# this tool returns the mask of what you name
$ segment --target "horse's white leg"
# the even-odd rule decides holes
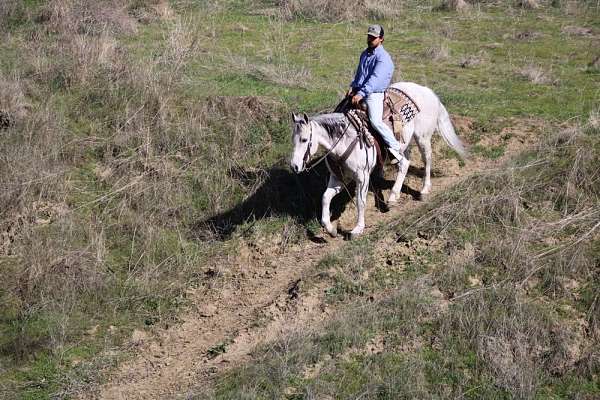
[[[429,194],[431,190],[431,175],[432,153],[431,138],[430,136],[420,137],[419,135],[415,135],[415,139],[419,148],[421,153],[421,157],[424,164],[425,173],[423,180],[423,185],[422,189],[420,193],[423,195]]]
[[[363,176],[358,175],[356,178],[356,193],[357,215],[357,223],[350,233],[353,237],[360,235],[364,231],[365,225],[365,212],[368,189],[369,181],[369,175],[368,173]]]
[[[333,197],[339,193],[342,189],[342,184],[339,180],[335,175],[331,173],[328,182],[327,188],[323,194],[322,199],[322,216],[321,221],[323,226],[329,234],[333,237],[337,236],[337,231],[336,227],[331,224],[330,217],[330,204]]]
[[[392,188],[390,196],[388,200],[388,204],[393,204],[397,203],[398,198],[400,195],[401,189],[407,173],[409,168],[410,163],[409,159],[405,156],[398,164],[398,173],[394,184]]]
[[[388,200],[388,204],[396,204],[401,192],[402,186],[410,165],[410,143],[414,133],[415,127],[414,119],[403,128],[403,152],[404,158],[398,162],[398,173],[394,184],[392,188],[390,196]]]

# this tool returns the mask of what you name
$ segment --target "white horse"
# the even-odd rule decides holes
[[[357,223],[350,233],[353,236],[360,235],[365,228],[364,215],[370,175],[376,165],[376,152],[375,147],[352,145],[359,134],[343,113],[329,113],[310,118],[305,113],[301,118],[293,113],[293,151],[290,163],[293,171],[299,173],[305,170],[310,159],[322,145],[326,152],[339,159],[348,156],[343,162],[343,180],[350,178],[356,182]],[[404,91],[416,104],[421,111],[403,128],[403,147],[400,152],[403,156],[397,165],[398,172],[387,203],[391,205],[396,203],[410,163],[409,144],[414,136],[425,166],[425,172],[421,194],[428,194],[431,189],[431,157],[432,153],[431,140],[436,128],[448,145],[462,157],[466,156],[466,151],[461,141],[455,132],[448,113],[439,99],[431,89],[411,82],[398,82],[390,86]],[[342,190],[344,184],[331,170],[327,187],[322,197],[322,225],[331,236],[337,236],[337,228],[331,223],[330,206],[332,198]],[[353,146],[349,154],[344,154]]]

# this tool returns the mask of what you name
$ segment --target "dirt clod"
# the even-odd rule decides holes
[[[211,304],[205,304],[198,306],[198,314],[202,317],[209,317],[214,316],[217,312],[217,308],[215,305]]]
[[[9,128],[13,123],[13,121],[11,117],[8,112],[1,110],[0,111],[0,130],[4,130]]]

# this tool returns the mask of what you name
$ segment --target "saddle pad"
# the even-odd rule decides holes
[[[387,159],[387,151],[382,153],[382,148],[386,148],[382,138],[377,131],[373,129],[370,123],[368,115],[366,111],[357,109],[352,109],[346,112],[346,115],[357,131],[369,136],[371,137],[376,150],[378,164],[382,167]]]
[[[416,104],[406,93],[399,89],[392,87],[388,87],[384,94],[384,100],[383,121],[393,132],[397,140],[403,143],[403,126],[410,122],[421,111]],[[345,113],[358,131],[366,130],[370,132],[379,144],[384,148],[383,142],[380,136],[372,127],[369,120],[368,115],[364,108],[355,108],[352,104],[349,97],[345,97],[337,106],[334,112],[338,112]],[[386,158],[387,152],[380,152],[379,162],[383,162],[382,158]]]
[[[384,97],[384,113],[383,117],[384,121],[394,117],[394,113],[398,115],[404,125],[411,121],[420,111],[415,102],[405,93],[401,90],[390,86],[385,92]]]

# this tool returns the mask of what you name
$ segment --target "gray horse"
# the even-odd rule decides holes
[[[387,203],[391,205],[396,203],[409,167],[409,143],[414,136],[425,166],[425,174],[421,194],[425,195],[431,191],[431,138],[437,129],[448,145],[462,157],[466,157],[466,151],[460,139],[455,132],[448,113],[439,99],[431,89],[411,82],[401,82],[390,85],[405,92],[419,107],[420,111],[403,129],[403,139],[404,147],[401,152],[404,156],[397,165],[398,172]],[[323,146],[331,156],[341,158],[359,134],[343,113],[331,113],[308,118],[305,113],[302,117],[292,113],[293,125],[293,151],[290,163],[293,171],[297,173],[304,171],[311,157]],[[370,175],[377,163],[375,146],[355,146],[343,163],[343,180],[350,179],[356,181],[357,223],[350,233],[354,236],[360,235],[365,228],[364,214]],[[330,205],[332,198],[342,190],[344,184],[334,173],[330,173],[328,185],[322,197],[322,212],[321,223],[330,235],[337,236],[337,230],[330,220]]]

